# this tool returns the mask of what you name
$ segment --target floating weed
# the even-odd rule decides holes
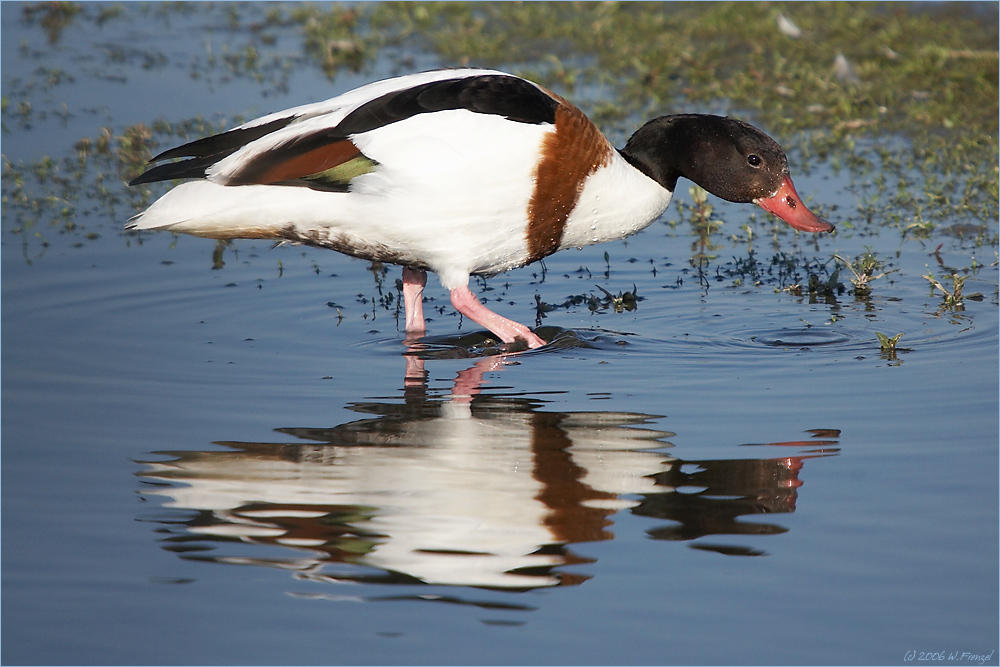
[[[542,320],[548,312],[554,311],[558,307],[543,302],[540,295],[536,293],[535,296],[536,311],[535,324],[537,327],[542,325]]]
[[[341,310],[341,306],[331,301],[327,302],[327,306],[336,310],[338,318],[337,324],[338,327],[343,320],[343,314]]]
[[[724,225],[721,221],[712,219],[713,210],[713,206],[709,203],[707,191],[697,185],[693,185],[688,189],[692,200],[691,213],[691,225],[700,235],[705,236],[716,232]]]
[[[364,8],[337,6],[322,8],[311,4],[295,5],[288,18],[291,22],[302,25],[306,53],[315,61],[319,62],[324,72],[332,78],[343,66],[357,72],[370,59],[381,45],[381,33],[374,31],[370,32],[359,28]]]
[[[541,320],[548,313],[560,309],[570,309],[585,305],[591,313],[604,312],[610,310],[616,313],[636,311],[639,301],[643,301],[643,297],[638,296],[635,284],[632,291],[619,292],[617,295],[596,284],[597,289],[601,291],[604,296],[598,296],[593,293],[572,295],[560,304],[550,304],[543,301],[539,295],[535,295],[536,309],[536,323],[540,326]]]
[[[922,220],[910,223],[901,228],[903,238],[909,236],[919,239],[925,239],[930,238],[935,229],[935,225],[932,221]]]
[[[899,366],[903,362],[898,359],[898,353],[906,353],[914,351],[911,348],[899,347],[898,344],[904,333],[897,334],[891,338],[880,332],[875,331],[876,335],[878,339],[880,348],[880,356],[884,359],[890,362],[889,366]]]
[[[733,263],[726,273],[729,277],[734,279],[734,286],[741,286],[746,279],[749,279],[752,284],[759,287],[764,281],[764,274],[765,270],[757,260],[754,251],[750,249],[746,258],[733,258]]]
[[[835,303],[837,295],[842,294],[845,288],[839,280],[839,267],[825,280],[822,280],[818,274],[810,273],[808,281],[808,289],[811,303],[816,303],[820,297],[830,303]]]
[[[943,300],[943,308],[955,311],[959,311],[964,310],[964,298],[976,300],[981,300],[984,296],[980,293],[975,293],[963,298],[964,283],[969,276],[960,276],[957,272],[950,275],[952,285],[951,289],[946,288],[928,269],[928,274],[922,276],[932,285],[932,291],[937,290],[942,294]]]
[[[745,257],[736,257],[716,269],[715,282],[723,282],[729,278],[736,287],[749,283],[754,286],[773,285],[775,293],[785,291],[799,295],[804,293],[802,283],[809,280],[810,274],[817,281],[828,283],[830,279],[828,272],[828,262],[816,257],[809,257],[799,252],[779,251],[773,254],[768,261],[761,261],[754,249],[750,249]],[[834,282],[839,285],[838,278],[834,276]],[[702,274],[707,266],[703,265]]]
[[[82,8],[81,3],[60,1],[40,3],[31,3],[24,6],[23,11],[23,18],[26,23],[38,22],[47,34],[49,45],[58,43],[63,30],[73,23]]]
[[[897,350],[897,344],[904,334],[902,333],[897,334],[891,338],[880,332],[876,331],[876,335],[879,342],[881,351],[887,353],[894,354]]]
[[[117,226],[149,203],[154,192],[162,192],[162,186],[127,187],[125,183],[140,172],[161,143],[217,131],[222,128],[198,118],[169,125],[164,123],[130,125],[117,134],[111,127],[102,127],[95,136],[82,138],[72,143],[72,150],[61,157],[45,155],[31,162],[13,162],[4,156],[2,181],[3,229],[10,231],[31,231],[23,237],[27,257],[36,254],[28,247],[40,243],[45,247],[50,241],[42,231],[56,226],[62,233],[73,235],[91,241],[99,237],[89,225],[113,224]],[[129,238],[140,239],[140,233],[132,232]]]
[[[124,172],[141,171],[152,156],[151,144],[152,132],[150,128],[141,123],[127,127],[116,139],[117,145],[116,154],[119,164]]]
[[[877,253],[873,252],[870,248],[866,248],[865,252],[858,256],[851,262],[836,254],[832,257],[853,273],[851,280],[854,286],[855,297],[864,298],[871,294],[870,282],[876,280],[897,270],[891,269],[887,271],[882,271],[886,263],[877,257]]]
[[[698,265],[704,260],[714,260],[716,255],[711,252],[722,248],[710,239],[713,234],[719,232],[723,225],[722,221],[713,219],[713,207],[708,198],[708,194],[701,186],[693,185],[688,189],[693,203],[686,209],[690,211],[689,223],[696,238],[692,243],[692,255],[691,262],[692,266]],[[682,214],[682,210],[679,206],[678,212]]]
[[[621,292],[617,295],[613,295],[611,292],[598,285],[596,287],[604,293],[605,297],[604,302],[604,306],[613,308],[615,313],[620,313],[626,311],[632,311],[636,310],[639,299],[635,284],[631,292]]]

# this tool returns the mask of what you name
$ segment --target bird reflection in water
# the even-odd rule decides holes
[[[811,440],[789,443],[792,455],[749,459],[684,461],[667,453],[673,434],[650,427],[659,416],[624,412],[549,412],[539,395],[482,391],[485,373],[503,369],[504,356],[484,357],[458,374],[450,394],[429,389],[421,358],[410,355],[403,397],[353,403],[349,409],[371,417],[327,428],[279,428],[283,442],[216,442],[220,449],[155,453],[168,459],[144,462],[142,494],[163,497],[163,510],[142,519],[158,523],[163,547],[186,559],[284,568],[303,580],[446,585],[513,590],[581,584],[590,577],[575,566],[594,562],[573,552],[573,544],[613,539],[610,516],[623,510],[669,522],[647,531],[655,539],[691,541],[693,547],[730,554],[759,555],[750,547],[699,542],[704,537],[782,533],[787,529],[773,524],[737,520],[738,516],[794,512],[801,468],[805,459],[836,454],[837,431],[815,431]]]

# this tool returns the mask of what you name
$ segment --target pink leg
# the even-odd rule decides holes
[[[467,286],[463,286],[450,291],[451,303],[461,314],[494,333],[505,343],[510,343],[519,338],[523,339],[531,350],[546,345],[545,341],[532,332],[528,327],[498,315],[483,305]]]
[[[497,355],[478,360],[476,364],[469,368],[458,372],[452,392],[452,402],[459,404],[470,404],[473,398],[480,393],[484,382],[483,376],[488,372],[503,369],[505,355]]]
[[[412,388],[425,386],[427,382],[427,372],[424,365],[424,361],[415,355],[405,354],[406,368],[404,379],[404,388]]]
[[[402,271],[403,285],[403,293],[405,312],[405,332],[423,334],[425,330],[425,325],[422,306],[422,294],[426,281],[426,271],[419,269],[414,269],[404,266]]]

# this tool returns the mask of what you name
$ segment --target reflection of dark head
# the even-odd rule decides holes
[[[676,521],[677,525],[654,528],[647,532],[655,539],[672,540],[691,540],[710,535],[782,534],[788,530],[778,525],[738,520],[740,516],[794,512],[797,495],[799,463],[792,458],[756,460],[724,460],[689,462],[674,461],[668,470],[655,475],[656,484],[675,491],[648,495],[632,511],[639,515]]]

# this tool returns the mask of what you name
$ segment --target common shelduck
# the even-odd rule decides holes
[[[322,102],[278,112],[161,153],[151,163],[181,158],[149,168],[129,185],[177,179],[196,179],[174,187],[126,226],[134,230],[161,229],[218,239],[271,239],[332,249],[352,256],[402,265],[406,332],[418,335],[425,331],[422,296],[428,270],[437,273],[456,310],[508,343],[520,338],[532,349],[546,343],[527,327],[494,313],[481,303],[468,286],[471,275],[490,276],[531,263],[560,250],[624,238],[645,228],[664,211],[681,176],[724,200],[757,204],[803,232],[829,232],[835,228],[809,211],[793,187],[784,152],[770,137],[743,121],[711,115],[687,114],[658,117],[639,128],[622,149],[615,149],[583,112],[560,96],[523,78],[488,69],[457,69],[417,73],[372,83]]]

